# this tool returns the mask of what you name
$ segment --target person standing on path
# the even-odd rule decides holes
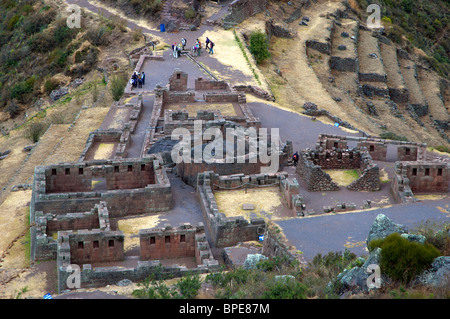
[[[215,44],[211,41],[210,44],[209,54],[213,54],[214,52],[213,53],[213,48]]]
[[[145,85],[145,74],[143,71],[141,74],[142,85]]]

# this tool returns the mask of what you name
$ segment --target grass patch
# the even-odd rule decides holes
[[[337,183],[340,186],[347,186],[349,185],[360,177],[359,172],[358,170],[354,169],[350,170],[325,170],[326,173],[329,174],[333,181]]]
[[[247,62],[247,63],[251,70],[255,78],[259,85],[261,85],[261,82],[258,75],[252,65],[244,47],[244,45],[241,41],[235,30],[233,28],[233,34],[234,32],[235,39],[238,45],[241,50],[243,55]]]

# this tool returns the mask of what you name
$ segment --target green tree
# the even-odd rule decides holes
[[[265,60],[270,57],[268,40],[267,39],[266,35],[260,31],[255,31],[251,33],[250,38],[250,44],[249,49],[255,58],[257,63],[259,64],[263,62]]]

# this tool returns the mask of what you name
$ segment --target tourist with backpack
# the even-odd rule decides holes
[[[293,154],[293,158],[294,166],[297,166],[299,158],[298,152],[297,152]]]
[[[210,40],[210,45],[209,54],[213,54],[214,52],[213,53],[213,48],[215,44],[211,41]]]

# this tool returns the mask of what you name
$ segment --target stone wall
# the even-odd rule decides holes
[[[35,212],[34,222],[35,226],[32,232],[32,247],[31,254],[35,260],[41,260],[56,259],[57,249],[57,241],[52,237],[52,233],[58,231],[88,229],[110,230],[109,215],[105,202],[100,202],[93,207],[90,211],[78,213],[70,213],[58,215],[50,214],[45,214],[41,211]]]
[[[274,257],[285,258],[290,262],[295,261],[300,261],[301,253],[293,246],[289,244],[286,238],[275,223],[270,220],[267,224],[265,233],[264,234],[264,238],[262,252],[264,256],[270,257]]]
[[[169,84],[168,84],[170,92],[171,91],[186,91],[187,89],[188,78],[188,74],[176,68],[174,72],[169,79]]]
[[[405,174],[409,180],[409,184],[413,193],[448,193],[450,180],[449,167],[447,163],[440,163],[421,161],[414,162],[398,162],[398,169],[406,170]]]
[[[182,246],[178,244],[178,249],[167,249],[168,245],[175,247],[174,242],[166,243],[165,239],[167,235],[172,241],[181,239],[181,235],[185,235],[188,241],[194,234],[194,249],[188,249],[189,257],[195,258],[198,267],[189,268],[175,264],[163,266],[159,260],[142,260],[142,255],[136,266],[111,266],[95,267],[91,264],[87,263],[80,265],[76,263],[78,250],[79,240],[84,239],[90,253],[94,253],[93,242],[85,239],[99,240],[99,252],[105,261],[116,259],[117,265],[123,258],[123,242],[121,246],[121,232],[116,232],[117,238],[111,236],[112,232],[92,232],[84,234],[82,238],[76,237],[71,238],[75,243],[76,249],[72,249],[68,237],[74,235],[69,232],[59,232],[58,241],[57,269],[58,281],[58,293],[73,288],[68,285],[74,273],[74,267],[80,267],[80,288],[93,288],[116,284],[121,280],[126,279],[137,282],[147,279],[151,275],[155,275],[157,279],[162,279],[185,276],[183,275],[205,273],[219,270],[219,262],[214,259],[205,235],[203,226],[201,222],[195,229],[189,224],[185,224],[174,230],[169,224],[162,230],[141,230],[140,242],[145,245],[141,250],[144,254],[144,258],[154,258],[148,255],[151,235],[163,237],[163,248],[157,256],[163,259],[172,258],[176,256],[182,257],[187,255]],[[111,240],[115,240],[114,247],[108,247]],[[102,246],[102,239],[106,240]],[[159,241],[155,239],[155,245]],[[85,236],[95,236],[90,238]]]
[[[206,90],[224,90],[229,91],[230,89],[230,84],[224,81],[206,80],[200,77],[200,78],[195,79],[195,90],[201,91]]]
[[[353,149],[341,149],[337,148],[329,149],[324,149],[319,147],[315,150],[307,150],[300,152],[300,159],[297,168],[297,172],[306,183],[308,191],[334,191],[339,190],[339,187],[323,169],[356,169],[361,172],[360,177],[347,186],[348,190],[361,191],[376,191],[380,189],[380,178],[378,165],[373,162],[371,157],[365,150]],[[328,142],[337,143],[332,140]]]
[[[124,235],[122,231],[108,231],[86,230],[78,230],[76,233],[72,231],[64,231],[59,233],[60,248],[70,249],[71,263],[78,264],[123,261],[124,257],[123,253],[124,249]]]
[[[248,187],[257,187],[257,185],[279,185],[279,180],[284,174],[267,175],[263,174],[244,176],[240,174],[237,176],[220,176],[210,171],[199,174],[197,180],[197,194],[200,204],[205,222],[205,226],[208,230],[211,240],[215,247],[223,247],[232,246],[240,242],[257,240],[259,235],[264,234],[265,222],[263,218],[251,218],[249,222],[241,216],[235,217],[227,217],[219,211],[214,195],[213,190],[239,187],[244,184]]]
[[[223,19],[223,24],[224,28],[230,28],[237,24],[241,23],[241,22],[250,17],[266,10],[268,4],[268,0],[233,0],[228,6],[228,13]]]
[[[299,161],[297,166],[296,171],[307,185],[307,191],[339,191],[339,186],[334,182],[333,182],[329,174],[325,173],[319,165],[314,164],[308,152],[300,152],[299,157]]]
[[[358,72],[358,64],[359,66],[358,58],[343,58],[336,56],[331,56],[329,63],[330,64],[330,68],[336,70],[346,72]]]
[[[147,158],[124,161],[114,161],[110,160],[81,163],[63,163],[56,165],[35,167],[35,171],[32,196],[30,204],[30,224],[34,223],[38,212],[42,212],[42,216],[49,214],[56,216],[72,213],[85,212],[90,210],[101,201],[105,202],[111,217],[116,217],[171,210],[173,204],[170,182],[160,163],[163,159],[158,155],[153,155]],[[101,171],[104,176],[118,174],[114,172],[116,166],[126,171],[121,174],[122,178],[128,173],[131,180],[135,178],[132,172],[128,172],[128,165],[139,171],[144,164],[144,169],[153,167],[154,184],[143,185],[139,188],[118,189],[95,191],[97,190],[51,193],[47,193],[47,176],[51,177],[54,169],[62,174],[57,186],[63,186],[66,169],[72,174],[80,174],[79,167],[83,168],[83,174],[90,168]],[[36,254],[37,227],[31,227],[31,255],[33,261]],[[127,181],[115,181],[124,187]],[[79,186],[72,185],[69,189],[73,190]],[[131,185],[136,185],[136,181],[129,181]],[[92,179],[86,179],[92,184]],[[111,179],[114,186],[114,178]]]
[[[210,262],[214,259],[205,235],[203,223],[194,228],[189,223],[185,223],[177,228],[173,228],[169,223],[162,228],[144,229],[139,231],[140,245],[140,260],[145,260],[168,259],[190,257],[195,257],[197,265],[203,265],[205,261]]]

